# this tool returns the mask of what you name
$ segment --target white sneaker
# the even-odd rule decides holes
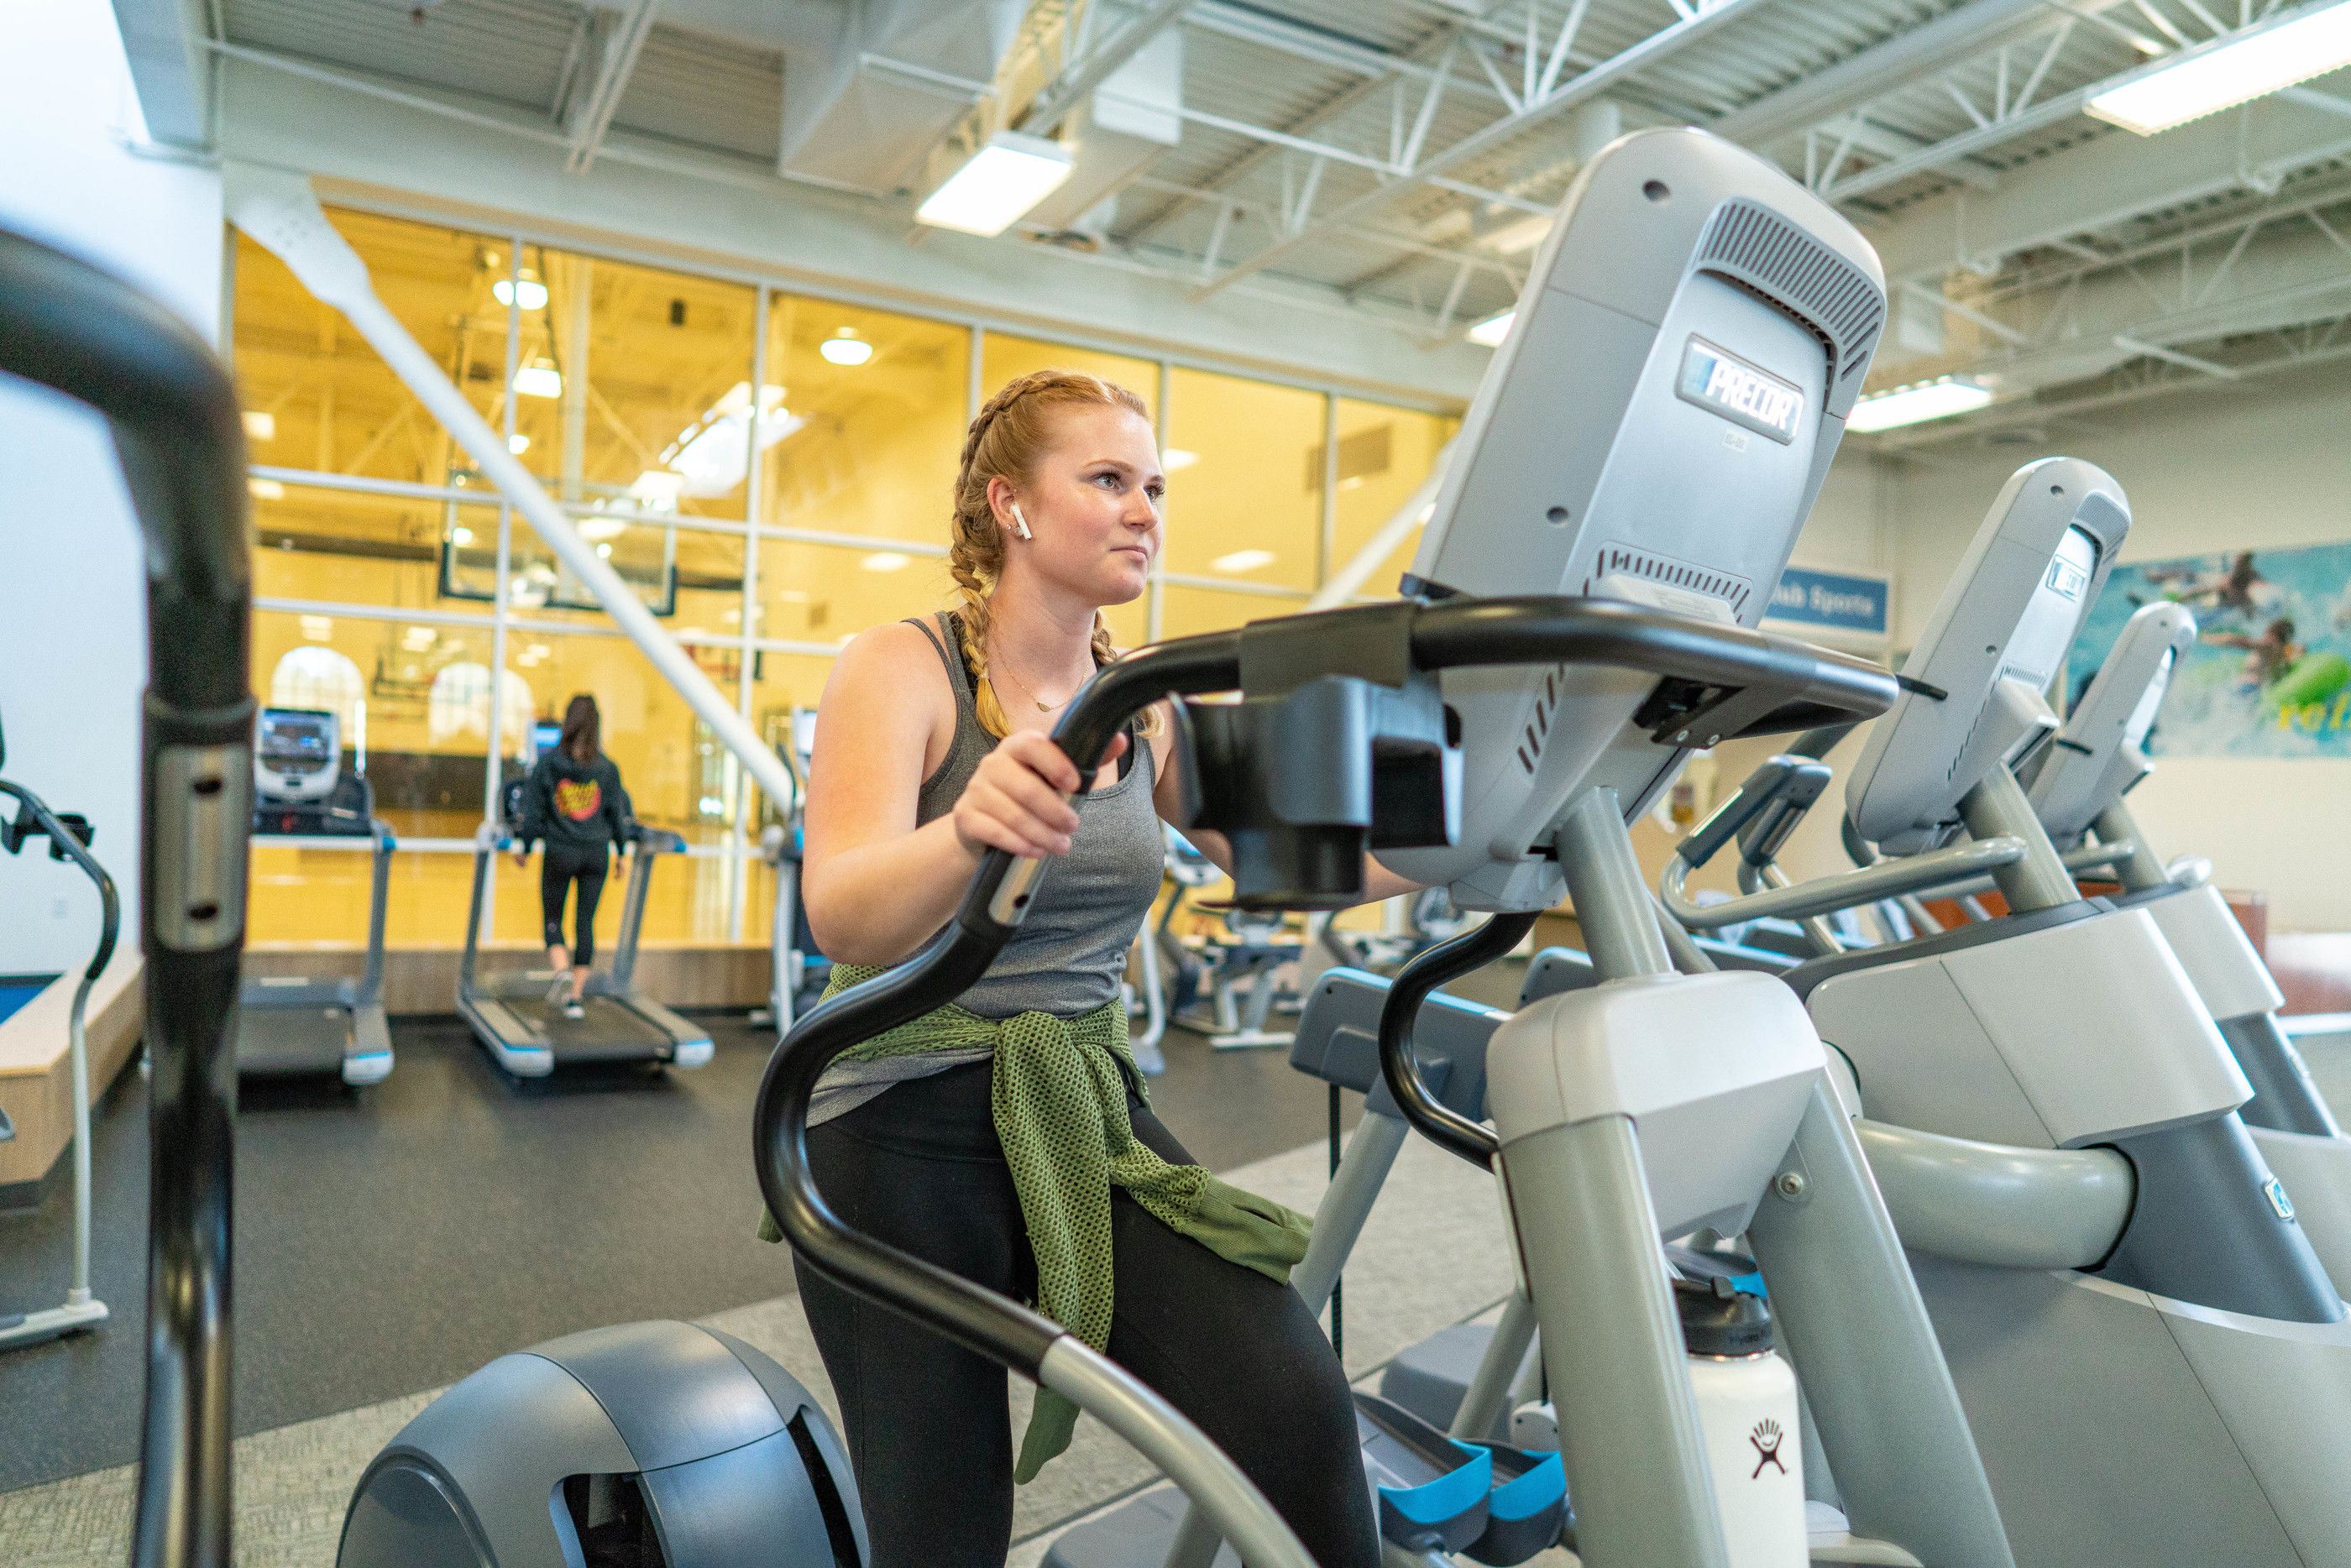
[[[584,1018],[584,1008],[580,1002],[575,1000],[566,1003],[562,1010],[564,1017],[569,1020],[580,1020]]]

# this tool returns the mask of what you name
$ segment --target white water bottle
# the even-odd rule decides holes
[[[1792,1367],[1772,1350],[1772,1325],[1767,1302],[1717,1279],[1701,1283],[1677,1280],[1675,1285],[1699,1423],[1725,1534],[1730,1568],[1805,1568],[1809,1558],[1797,1382]]]

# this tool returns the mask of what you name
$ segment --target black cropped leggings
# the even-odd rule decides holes
[[[1324,1568],[1377,1568],[1379,1549],[1347,1381],[1329,1342],[1296,1292],[1176,1233],[1116,1189],[1112,1192],[1116,1310],[1108,1353],[1190,1417],[1248,1472]],[[803,1306],[839,1399],[872,1544],[872,1568],[1002,1568],[1011,1537],[1014,1447],[1004,1369],[797,1266]],[[989,1108],[990,1064],[978,1063],[904,1084],[808,1134],[813,1173],[831,1206],[853,1227],[1008,1295],[1033,1300],[1034,1260]],[[1188,1154],[1132,1095],[1128,1110],[1137,1137],[1171,1162],[1191,1163]]]
[[[570,946],[572,964],[580,968],[592,967],[594,953],[594,918],[609,870],[609,852],[601,846],[592,850],[559,848],[550,844],[543,849],[541,886],[545,946],[564,946],[563,919],[567,895],[574,879],[578,885],[576,919],[577,941]]]

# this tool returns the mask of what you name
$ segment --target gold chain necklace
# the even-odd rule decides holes
[[[999,654],[991,666],[991,670],[999,670],[1011,678],[1016,686],[1034,705],[1040,713],[1050,713],[1065,707],[1074,697],[1063,699],[1061,702],[1049,705],[1039,698],[1035,692],[1025,685]]]

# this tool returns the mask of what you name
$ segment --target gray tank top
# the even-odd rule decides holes
[[[1123,778],[1090,792],[1076,803],[1081,821],[1070,853],[1049,863],[1023,924],[983,978],[959,1000],[959,1005],[986,1018],[1007,1018],[1031,1010],[1075,1019],[1118,995],[1127,954],[1161,885],[1164,843],[1153,797],[1153,758],[1150,742],[1138,737],[1134,761]],[[914,622],[935,643],[956,698],[956,728],[945,758],[919,789],[917,826],[948,815],[979,763],[998,742],[979,723],[970,673],[963,659],[952,612],[938,612],[935,625]]]
[[[1123,778],[1090,792],[1076,803],[1081,820],[1071,852],[1048,865],[1024,921],[985,975],[956,1002],[981,1017],[1002,1020],[1030,1010],[1074,1020],[1118,996],[1127,953],[1162,884],[1164,844],[1153,796],[1153,755],[1150,742],[1136,736],[1134,761]],[[917,826],[948,815],[977,768],[998,742],[979,723],[973,687],[951,612],[939,612],[934,625],[912,621],[935,644],[956,700],[956,725],[946,755],[919,788]],[[831,1064],[820,1078],[812,1096],[808,1125],[820,1125],[879,1096],[893,1085],[987,1058],[987,1053],[948,1051]]]

